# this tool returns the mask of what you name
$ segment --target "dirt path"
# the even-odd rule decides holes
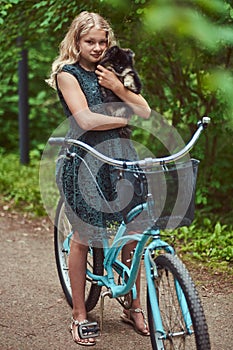
[[[0,350],[53,350],[77,349],[81,348],[72,342],[68,329],[71,311],[64,298],[57,276],[54,258],[52,228],[50,222],[43,220],[31,221],[15,214],[0,211],[0,243],[1,248],[0,261],[1,265],[0,274]],[[217,275],[213,278],[202,271],[193,272],[193,278],[198,281],[198,286],[202,299],[209,327],[212,345],[212,350],[229,350],[233,348],[232,325],[233,305],[232,279],[225,280],[222,286],[223,276]],[[119,321],[121,309],[115,300],[106,300],[105,306],[104,331],[94,350],[128,349],[135,349],[140,350],[151,349],[149,339],[138,335],[130,328]],[[97,306],[90,316],[95,319],[99,319],[99,307]]]

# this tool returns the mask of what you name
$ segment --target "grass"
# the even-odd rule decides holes
[[[9,207],[16,208],[21,208],[21,211],[32,212],[36,215],[45,215],[41,199],[38,179],[39,169],[39,162],[34,161],[28,166],[20,165],[19,161],[18,156],[14,154],[11,154],[6,156],[2,155],[0,162],[0,191],[3,203],[7,203]]]
[[[43,168],[39,159],[32,159],[29,165],[21,165],[19,162],[18,156],[14,154],[6,155],[2,155],[0,159],[0,185],[1,201],[3,205],[6,205],[10,208],[19,210],[38,217],[47,215],[46,207],[53,205],[50,203],[57,201],[58,194],[54,181],[54,170],[49,169],[48,174],[47,171],[48,167],[46,163]],[[52,181],[50,180],[51,176],[53,177]],[[41,185],[41,180],[42,178],[43,182]]]

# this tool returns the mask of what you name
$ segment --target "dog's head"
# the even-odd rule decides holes
[[[134,54],[132,50],[119,48],[118,46],[114,46],[108,49],[107,49],[102,60],[101,60],[99,64],[104,66],[105,68],[112,69],[117,73],[120,74],[127,68],[132,68],[133,66],[133,60]]]

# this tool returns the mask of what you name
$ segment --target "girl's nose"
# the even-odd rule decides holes
[[[94,48],[96,51],[100,51],[101,49],[101,48],[99,44],[100,43],[96,43]]]

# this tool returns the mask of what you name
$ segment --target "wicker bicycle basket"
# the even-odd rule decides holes
[[[192,222],[194,218],[195,204],[195,193],[198,168],[199,161],[195,159],[184,162],[179,162],[169,165],[155,166],[151,168],[141,169],[138,167],[128,168],[123,171],[122,177],[128,181],[121,182],[120,188],[118,185],[118,195],[122,202],[129,204],[122,209],[123,216],[126,223],[134,219],[134,216],[130,215],[130,211],[135,207],[140,207],[140,204],[147,202],[147,221],[149,220],[150,224],[160,229],[172,229],[183,226],[189,226]],[[141,220],[145,220],[145,215],[140,214],[142,210],[138,212],[141,216]],[[134,185],[134,193],[130,192],[130,186]],[[132,182],[131,178],[135,179]],[[130,195],[130,200],[128,199]]]

